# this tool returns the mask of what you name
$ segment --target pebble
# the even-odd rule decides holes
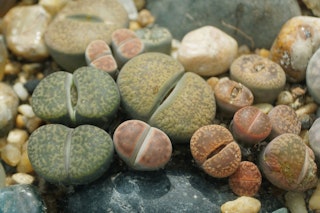
[[[278,96],[277,99],[276,105],[282,105],[280,104],[287,105],[292,104],[294,102],[294,98],[291,92],[284,90],[285,91],[281,91]]]
[[[303,3],[311,10],[312,10],[312,13],[316,16],[320,17],[320,2],[317,0],[302,0]]]
[[[320,162],[320,139],[319,141],[320,135],[320,118],[317,118],[313,123],[310,129],[309,130],[309,142],[310,146],[314,153],[317,160]]]
[[[261,208],[261,204],[260,201],[252,197],[242,196],[232,201],[229,201],[225,203],[221,206],[221,212],[224,213],[229,213],[233,212],[242,213],[257,213],[259,212]]]
[[[119,0],[119,1],[123,6],[127,12],[128,14],[129,19],[132,20],[136,20],[138,18],[138,14],[136,6],[133,0]]]
[[[18,164],[17,165],[16,170],[17,168],[17,172],[24,173],[32,173],[34,171],[29,158],[28,155],[28,154],[27,150],[23,150],[21,156],[21,158]]]
[[[12,144],[18,147],[19,148],[23,147],[22,146],[27,140],[29,136],[28,132],[26,130],[18,129],[14,129],[10,131],[7,137],[7,140],[8,144]]]
[[[290,211],[292,213],[308,213],[308,212],[305,201],[305,193],[303,192],[296,192],[290,191],[285,194],[285,202],[287,207]]]
[[[82,66],[86,65],[85,57],[84,56],[86,48],[92,40],[100,39],[104,40],[107,44],[111,44],[111,35],[114,30],[127,27],[129,24],[128,14],[120,2],[111,0],[95,0],[91,1],[69,1],[56,15],[49,25],[44,36],[45,43],[47,46],[50,54],[57,63],[65,70],[71,72]]]
[[[28,184],[18,184],[16,185],[10,186],[0,189],[0,212],[8,212],[12,213],[19,212],[38,213],[42,213],[47,211],[48,210],[43,199],[42,198],[39,191],[38,190],[35,186]]]
[[[13,127],[14,126],[15,118],[17,114],[17,110],[19,102],[19,99],[17,95],[12,88],[12,87],[5,83],[1,82],[0,83],[0,101],[1,99],[0,106],[0,136],[3,136],[7,134]]]
[[[0,34],[0,81],[2,80],[5,74],[5,69],[6,65],[8,62],[8,53],[6,45],[4,39],[3,35]]]
[[[223,73],[227,72],[231,64],[237,55],[238,49],[238,45],[236,40],[224,32],[217,28],[212,26],[205,26],[191,31],[184,36],[181,42],[178,52],[178,61],[184,66],[185,70],[196,73],[202,76],[216,76]]]
[[[6,40],[8,47],[15,55],[31,61],[37,61],[46,59],[49,55],[47,48],[44,41],[44,34],[52,18],[50,14],[40,5],[28,5],[26,6],[14,7],[6,14],[4,18],[5,26],[5,34]]]
[[[33,111],[32,106],[29,104],[22,104],[18,106],[18,112],[22,114],[22,115],[27,117],[28,118],[33,118],[35,115]]]
[[[286,74],[288,82],[300,82],[304,80],[306,76],[306,72],[308,63],[315,51],[319,48],[320,44],[320,18],[314,17],[302,16],[298,16],[292,18],[285,23],[282,27],[277,36],[270,50],[270,59],[277,63],[282,67]]]
[[[309,209],[314,210],[312,211],[316,210],[320,210],[320,201],[319,203],[320,197],[320,182],[319,180],[316,188],[313,192],[309,200]]]
[[[16,184],[31,184],[33,183],[35,179],[34,176],[28,175],[30,174],[22,173],[16,173],[12,175],[12,179],[15,185]]]
[[[308,64],[306,72],[306,86],[307,84],[308,91],[310,94],[319,105],[320,103],[320,77],[319,73],[320,63],[319,64],[320,58],[320,47],[312,56]]]
[[[154,16],[150,13],[150,11],[146,9],[142,9],[139,13],[137,19],[137,21],[141,27],[145,27],[153,24],[155,20]]]
[[[13,167],[14,167],[18,164],[21,159],[21,153],[20,148],[12,144],[8,143],[5,147],[2,148],[1,153],[1,157],[4,162],[9,165]]]
[[[40,5],[44,8],[53,16],[57,13],[66,5],[69,0],[39,0],[39,5]]]
[[[29,95],[28,91],[26,89],[23,84],[24,83],[18,82],[13,85],[13,89],[16,93],[21,101],[26,101],[28,99]]]
[[[301,15],[301,11],[297,0],[284,0],[280,1],[276,0],[262,1],[256,0],[252,1],[242,0],[225,1],[217,0],[205,0],[195,3],[194,0],[175,1],[169,0],[147,0],[146,8],[150,10],[155,17],[155,23],[169,29],[175,39],[181,40],[188,32],[203,26],[210,25],[218,28],[235,38],[240,46],[244,44],[248,46],[252,49],[257,48],[264,48],[269,49],[282,26],[289,18],[296,16]]]

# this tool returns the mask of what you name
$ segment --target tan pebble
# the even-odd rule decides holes
[[[41,5],[52,15],[54,15],[62,9],[69,0],[40,0],[39,3],[39,5]]]
[[[25,128],[25,118],[26,120],[25,116],[24,116],[20,114],[19,113],[16,117],[16,122],[15,123],[17,128],[21,128],[19,129]]]
[[[273,106],[272,104],[266,103],[261,103],[257,104],[252,105],[258,108],[263,112],[266,114],[267,114],[272,110]]]
[[[26,128],[29,132],[32,132],[38,128],[43,122],[39,117],[35,116],[36,117],[28,118],[26,120],[25,126]]]
[[[136,21],[130,21],[129,25],[129,29],[134,31],[142,28],[142,26]]]
[[[2,149],[6,146],[7,142],[5,137],[1,138],[0,139],[0,153]]]
[[[13,180],[15,184],[32,184],[35,178],[32,176],[28,174],[24,173],[16,173],[12,175],[12,180]]]
[[[134,3],[138,11],[139,11],[144,8],[145,4],[146,4],[145,0],[134,0]]]
[[[241,196],[235,200],[224,203],[221,207],[221,212],[224,213],[257,213],[260,211],[261,205],[260,201],[254,198],[245,196]]]
[[[313,11],[311,12],[316,16],[320,17],[320,1],[318,0],[302,0],[309,9]]]
[[[309,201],[309,208],[312,210],[320,210],[320,201],[319,203],[320,199],[320,182],[319,180],[316,188],[313,192]]]
[[[19,148],[21,148],[22,144],[24,144],[28,138],[28,136],[29,136],[27,131],[20,129],[14,129],[10,131],[7,137],[7,142],[16,146]]]
[[[24,151],[21,156],[21,159],[17,166],[17,171],[19,172],[26,173],[30,173],[34,171],[29,159],[27,152],[28,151]]]
[[[296,87],[291,88],[291,92],[294,98],[298,98],[297,97],[305,95],[305,94],[307,90],[306,88],[301,88],[300,86],[296,86]]]
[[[301,131],[299,135],[304,143],[305,144],[310,147],[309,140],[309,131],[305,129]]]
[[[16,166],[19,162],[21,158],[21,152],[19,148],[14,145],[10,144],[7,144],[1,151],[1,157],[4,162],[11,166]]]
[[[190,71],[198,74],[202,76],[216,76],[223,73],[227,72],[231,64],[237,56],[238,50],[238,45],[236,40],[224,32],[217,28],[212,26],[205,26],[191,31],[184,36],[181,42],[178,52],[178,60],[184,67],[186,71]]]
[[[32,108],[30,104],[23,104],[19,106],[18,107],[18,112],[27,117],[30,118],[34,117],[35,115]]]
[[[4,69],[5,75],[16,75],[20,72],[21,68],[21,64],[17,62],[8,62],[5,66],[5,71]]]
[[[13,89],[16,93],[18,96],[20,100],[25,101],[28,99],[29,95],[28,91],[26,89],[21,82],[18,82],[13,85]]]
[[[240,56],[246,54],[250,54],[251,53],[250,48],[246,45],[241,45],[240,47],[239,45],[238,52],[238,56]]]
[[[14,183],[14,182],[11,176],[7,176],[5,181],[5,185],[8,186],[15,184]]]
[[[270,51],[266,49],[259,49],[257,52],[257,54],[263,57],[268,58],[270,53]]]
[[[215,87],[219,81],[219,78],[215,77],[209,77],[211,78],[207,79],[207,83],[208,83],[212,90],[214,90]]]
[[[305,194],[302,192],[296,192],[290,191],[285,194],[285,199],[287,208],[289,209],[291,213],[308,213],[306,206],[305,199]]]
[[[142,9],[139,13],[138,15],[137,22],[143,27],[147,26],[148,25],[153,24],[155,20],[154,16],[150,13],[150,11],[146,9]]]
[[[300,116],[304,114],[312,114],[316,112],[318,108],[318,105],[315,103],[309,103],[299,108],[295,111],[298,117],[299,116]]]
[[[286,105],[291,104],[294,102],[294,98],[292,94],[288,91],[281,91],[278,96],[277,99],[276,105],[280,105],[282,104]]]

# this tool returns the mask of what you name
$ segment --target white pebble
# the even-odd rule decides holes
[[[285,194],[286,205],[290,211],[292,213],[308,213],[306,206],[305,199],[305,194],[302,192],[294,192],[290,191]]]
[[[260,211],[261,205],[260,201],[252,197],[242,196],[235,200],[224,203],[221,207],[221,212],[224,213],[257,213]]]
[[[13,88],[16,93],[18,96],[20,100],[25,101],[27,100],[29,96],[28,92],[21,82],[18,82],[14,84]]]
[[[315,190],[311,196],[310,200],[309,201],[309,208],[312,210],[320,210],[320,181],[319,181],[317,186]]]
[[[27,117],[30,118],[34,117],[35,115],[31,106],[32,105],[27,104],[23,104],[18,107],[18,112]]]
[[[11,144],[18,146],[16,147],[21,147],[26,141],[28,139],[28,135],[27,131],[20,129],[15,129],[10,131],[7,137],[7,142]]]
[[[24,173],[16,173],[12,175],[12,181],[13,179],[14,183],[19,184],[32,184],[35,178],[32,176],[28,174]]]

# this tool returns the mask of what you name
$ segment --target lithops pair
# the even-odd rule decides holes
[[[123,108],[131,118],[144,121],[152,126],[160,129],[166,133],[173,143],[178,142],[183,142],[188,143],[193,133],[202,126],[207,125],[212,123],[215,116],[216,108],[214,95],[210,87],[203,78],[194,73],[188,72],[184,72],[183,66],[177,61],[171,57],[162,53],[144,53],[128,61],[121,70],[117,79],[117,83],[120,91]]]
[[[113,142],[109,134],[97,127],[90,125],[81,125],[74,129],[58,124],[49,124],[40,127],[31,134],[29,139],[28,148],[27,148],[30,161],[36,173],[51,183],[72,185],[77,184],[84,184],[93,181],[102,175],[109,167],[113,158],[114,150]]]
[[[53,73],[42,79],[36,88],[33,93],[31,102],[33,110],[37,116],[48,122],[55,123],[60,123],[69,126],[75,126],[83,124],[89,124],[96,125],[100,127],[107,127],[118,110],[120,103],[120,96],[118,88],[112,77],[107,73],[92,67],[81,67],[72,74],[64,71],[60,71]]]
[[[280,188],[285,190],[292,191],[303,191],[307,190],[316,186],[318,180],[317,173],[317,166],[315,162],[315,157],[313,151],[309,147],[304,144],[302,140],[298,135],[291,133],[285,133],[273,139],[265,148],[261,153],[259,161],[260,167],[262,171],[265,176],[271,183]]]

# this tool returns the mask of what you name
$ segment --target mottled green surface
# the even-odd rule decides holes
[[[198,128],[204,125],[212,123],[215,116],[216,105],[213,92],[204,79],[193,73],[185,73],[181,64],[174,59],[162,53],[145,53],[130,60],[121,70],[117,80],[124,108],[132,118],[144,120],[152,126],[157,127],[165,132],[173,142],[188,142],[193,132]]]
[[[158,106],[183,74],[184,70],[183,66],[178,62],[169,56],[159,53],[144,53],[132,59],[122,68],[118,77],[117,82],[120,92],[123,106],[131,117],[145,121],[147,121]]]
[[[19,184],[11,186],[0,189],[0,212],[3,213],[43,213],[47,212],[46,206],[40,195],[40,194],[37,189],[33,186],[28,184]]]
[[[53,183],[70,184],[82,184],[90,182],[94,180],[105,172],[108,168],[112,160],[114,151],[112,139],[105,131],[97,127],[90,125],[83,125],[74,129],[58,124],[49,124],[39,128],[32,133],[29,139],[28,148],[28,153],[30,161],[37,174],[38,174],[48,181]]]
[[[212,123],[215,116],[216,108],[215,99],[211,89],[202,78],[194,73],[188,72],[183,76],[167,99],[162,103],[149,120],[149,124],[152,126],[157,127],[167,133],[170,138],[174,138],[175,142],[188,142],[194,132],[201,127]]]
[[[100,126],[107,126],[115,115],[120,105],[120,96],[118,88],[112,77],[108,74],[102,71],[92,67],[81,67],[72,74],[62,71],[53,73],[43,79],[36,88],[32,96],[31,104],[36,115],[44,120],[54,123],[60,123],[69,126],[77,126],[83,124],[90,124]]]

